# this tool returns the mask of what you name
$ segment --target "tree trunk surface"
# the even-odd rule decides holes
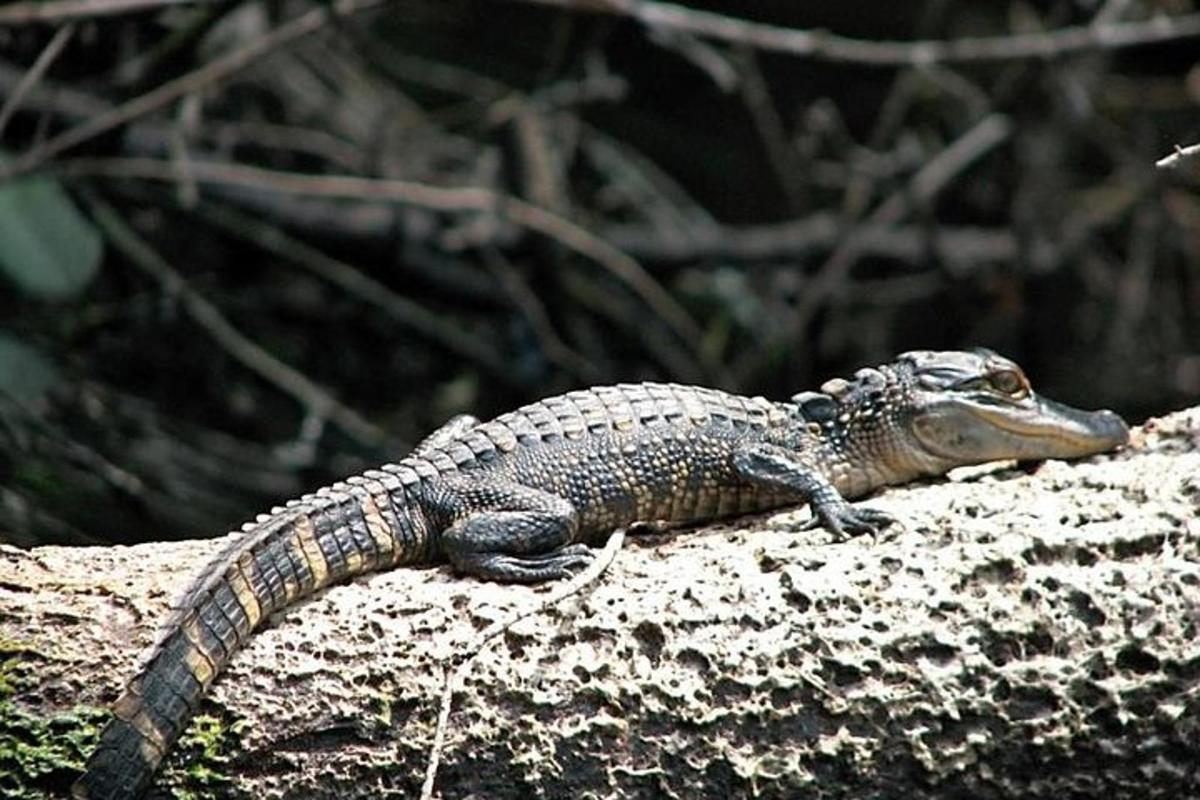
[[[957,471],[948,480],[888,490],[867,501],[903,521],[880,536],[834,543],[824,531],[800,529],[809,514],[802,508],[683,531],[631,536],[603,577],[581,592],[517,623],[480,652],[455,695],[436,788],[442,798],[778,797],[831,798],[1091,798],[1200,797],[1200,411],[1199,407],[1148,422],[1119,453],[1075,463],[1048,462],[1029,472],[1003,465]],[[190,731],[167,759],[151,796],[299,798],[416,797],[433,740],[444,672],[490,623],[538,603],[552,588],[485,584],[435,567],[377,574],[335,587],[274,616],[216,681]],[[66,790],[111,702],[153,640],[170,602],[222,545],[223,539],[102,548],[0,548],[0,796],[58,796]]]

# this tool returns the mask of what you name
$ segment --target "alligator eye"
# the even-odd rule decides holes
[[[991,374],[988,379],[989,383],[995,390],[1008,395],[1020,395],[1024,393],[1025,389],[1025,384],[1016,372],[1009,370],[1003,370]]]

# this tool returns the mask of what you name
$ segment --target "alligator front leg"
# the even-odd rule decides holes
[[[734,454],[733,464],[740,477],[749,482],[775,490],[783,490],[794,493],[808,502],[816,522],[840,539],[866,533],[874,534],[895,520],[889,514],[875,509],[851,506],[822,474],[799,458],[796,453],[786,448],[770,444],[756,444],[745,447]]]

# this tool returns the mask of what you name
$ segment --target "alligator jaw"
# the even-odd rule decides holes
[[[1110,450],[1128,441],[1129,431],[1124,421],[1111,411],[1084,411],[1041,397],[1030,391],[1022,400],[1013,402],[981,401],[973,397],[951,395],[933,403],[925,412],[916,414],[913,419],[913,431],[917,439],[932,455],[959,465],[971,464],[1004,459],[1035,460],[1085,457]]]
[[[1019,459],[1064,458],[1077,458],[1107,451],[1128,442],[1129,429],[1121,417],[1108,410],[1086,411],[1074,408],[1031,393],[1030,408],[1004,409],[999,413],[981,414],[987,421],[998,429],[998,435],[1008,434],[1013,437],[1013,448],[1030,453],[1012,456]]]

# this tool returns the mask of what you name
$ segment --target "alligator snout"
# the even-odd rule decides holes
[[[1099,440],[1101,440],[1105,450],[1125,444],[1129,441],[1129,428],[1125,421],[1117,414],[1109,410],[1092,411],[1092,418],[1090,426]]]

